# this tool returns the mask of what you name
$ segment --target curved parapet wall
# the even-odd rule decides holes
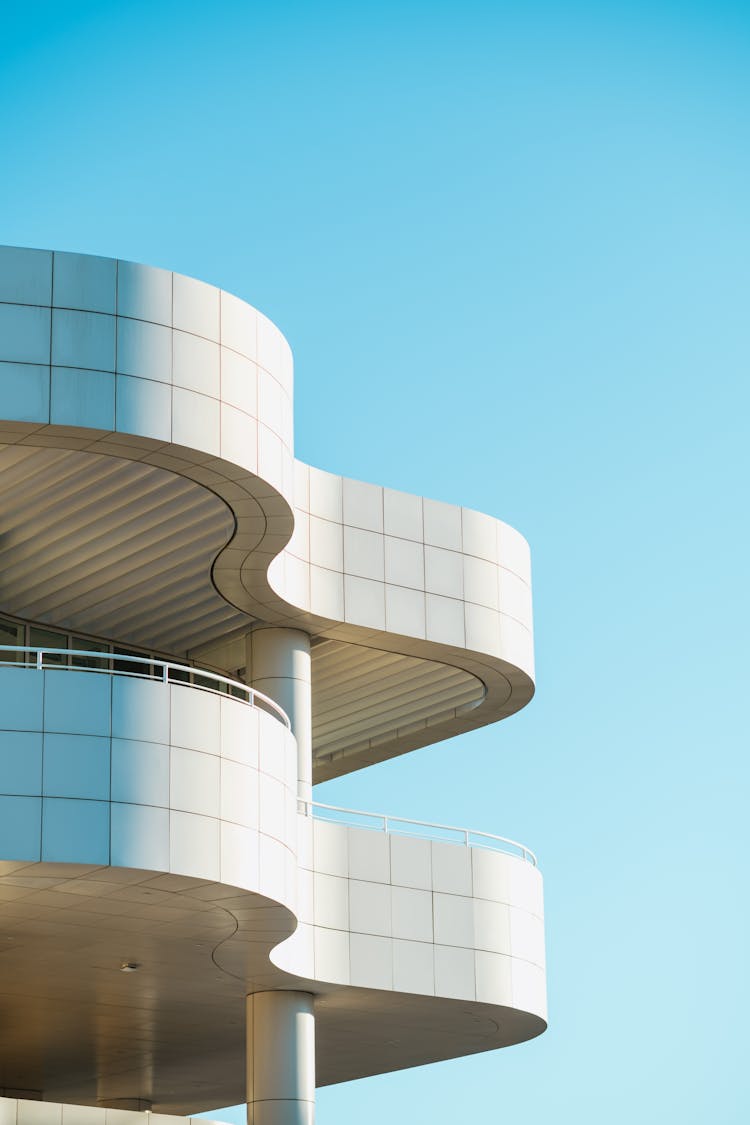
[[[0,790],[0,856],[1,860],[139,868],[225,884],[262,894],[294,910],[296,901],[296,743],[290,731],[276,717],[237,699],[189,686],[101,672],[0,666]]]
[[[300,924],[292,937],[272,952],[272,961],[319,991],[325,984],[345,986],[326,1007],[329,1019],[323,1031],[328,1047],[319,1069],[318,1084],[347,1080],[518,1042],[539,1034],[546,1028],[546,994],[542,879],[538,868],[523,859],[487,849],[300,818],[301,862],[308,867],[313,881],[297,902]],[[346,1049],[346,1041],[361,1032],[371,1038],[368,1056]],[[420,1028],[435,1020],[435,1039],[403,1035],[412,1020]],[[462,1026],[460,1001],[471,1003],[476,1023]],[[452,1028],[450,1046],[436,1030],[444,1023]]]
[[[314,734],[315,779],[320,781],[510,715],[528,702],[534,690],[528,550],[523,538],[505,524],[479,513],[338,477],[293,461],[291,352],[281,334],[264,316],[235,297],[198,281],[158,269],[86,255],[0,248],[0,444],[9,467],[34,449],[34,473],[54,475],[53,451],[66,450],[88,460],[91,483],[84,497],[61,497],[75,515],[96,509],[96,466],[129,461],[191,480],[222,499],[228,512],[214,511],[204,553],[205,618],[198,615],[192,637],[170,627],[159,633],[146,596],[138,608],[142,622],[154,621],[154,635],[134,634],[134,640],[160,651],[209,657],[215,667],[235,670],[245,665],[221,650],[257,622],[301,628],[313,637],[313,671],[351,665],[351,645],[384,656],[349,698],[348,712],[321,720]],[[109,537],[121,535],[128,518],[153,554],[154,600],[172,580],[175,600],[171,621],[179,620],[180,560],[166,557],[143,524],[157,525],[148,489],[122,471],[120,490],[130,490],[131,506]],[[26,617],[122,640],[124,598],[92,623],[57,601],[26,612]],[[57,558],[58,528],[48,519],[38,527],[35,566]],[[83,535],[85,566],[75,565],[69,577],[84,594],[102,556]],[[29,560],[22,541],[13,536],[4,549],[9,574],[25,570]],[[215,592],[225,600],[226,613],[207,605]],[[392,685],[410,680],[408,699]],[[4,603],[0,580],[0,607],[13,612],[11,596]],[[378,714],[370,723],[364,701]]]

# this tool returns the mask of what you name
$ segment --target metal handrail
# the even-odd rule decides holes
[[[284,723],[287,728],[291,727],[290,720],[284,710],[274,701],[263,693],[243,683],[206,670],[169,661],[164,661],[152,658],[147,655],[137,656],[91,650],[46,648],[35,646],[18,646],[0,645],[0,667],[13,667],[40,670],[74,670],[150,679],[168,683],[185,683],[194,688],[239,699],[250,705],[269,712]],[[107,667],[82,666],[71,660],[64,663],[53,660],[45,662],[45,657],[61,657],[94,659],[107,663]],[[33,661],[3,660],[2,656],[5,652],[19,654],[34,654]],[[113,662],[134,664],[140,666],[138,671],[121,671],[110,666]],[[214,687],[210,684],[223,685]]]
[[[300,811],[305,815],[332,822],[345,824],[349,826],[413,836],[444,842],[457,842],[469,847],[481,847],[501,852],[520,858],[534,866],[538,866],[536,854],[519,842],[505,837],[469,829],[340,807],[312,801],[299,800]],[[337,814],[329,817],[328,813]]]

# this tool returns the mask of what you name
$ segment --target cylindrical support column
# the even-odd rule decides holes
[[[308,993],[292,991],[254,993],[246,997],[247,1058],[247,1125],[314,1125],[315,1063],[313,996]]]
[[[298,748],[298,795],[301,800],[310,801],[312,792],[312,731],[310,637],[304,631],[288,628],[262,627],[252,631],[246,638],[246,659],[250,685],[267,695],[281,706],[289,717]]]

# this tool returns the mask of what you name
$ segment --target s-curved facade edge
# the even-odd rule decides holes
[[[511,715],[534,694],[529,547],[512,527],[480,513],[330,474],[294,460],[292,357],[286,340],[269,320],[238,298],[191,278],[119,260],[11,247],[0,249],[0,890],[8,939],[0,990],[14,1030],[3,1038],[1,1093],[57,1102],[189,1113],[246,1099],[250,1125],[312,1122],[316,1085],[522,1042],[546,1027],[541,876],[526,851],[505,855],[486,839],[395,825],[388,831],[315,819],[311,785]]]

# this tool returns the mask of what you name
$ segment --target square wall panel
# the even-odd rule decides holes
[[[309,473],[309,488],[310,514],[331,521],[341,523],[343,518],[342,495],[342,478],[310,466]]]
[[[390,884],[390,850],[388,833],[356,828],[348,828],[349,878],[381,883]]]
[[[220,747],[220,700],[217,695],[192,687],[173,684],[170,688],[171,698],[171,741],[173,745],[218,755]]]
[[[510,857],[486,848],[472,848],[471,852],[473,887],[473,897],[504,903],[509,903],[510,882],[509,867],[514,861]]]
[[[164,807],[169,807],[169,747],[152,742],[145,742],[113,738],[111,746],[111,797],[112,801]]]
[[[350,980],[350,935],[344,931],[314,928],[314,961],[315,967],[314,974],[316,979],[332,983],[349,984]]]
[[[218,342],[219,338],[219,290],[201,281],[178,274],[173,274],[173,323],[175,328],[196,334]]]
[[[50,364],[50,320],[51,314],[49,308],[42,308],[20,305],[0,304],[0,338],[2,342],[2,352],[4,361],[38,364]]]
[[[0,393],[5,417],[14,421],[44,423],[49,422],[50,412],[50,374],[49,367],[35,364],[0,362]],[[0,321],[0,338],[2,338],[2,325]]]
[[[431,845],[432,853],[432,877],[434,890],[450,894],[470,896],[472,892],[471,849],[462,845],[433,841]]]
[[[0,721],[1,729],[25,731],[43,731],[43,707],[44,675],[33,668],[1,668],[0,673],[0,685],[2,689],[3,705]]]
[[[344,535],[344,571],[348,574],[380,581],[384,581],[384,551],[383,536],[378,533],[344,525],[343,529]]]
[[[393,941],[389,938],[352,933],[350,940],[351,985],[359,987],[389,990],[393,988]]]
[[[258,427],[258,475],[280,491],[283,489],[284,467],[285,450],[281,438],[267,427],[259,422]]]
[[[157,682],[112,676],[112,733],[115,737],[133,740],[168,744],[170,740],[170,691],[175,688]]]
[[[173,747],[170,754],[170,808],[195,813],[203,816],[218,817],[220,804],[219,763],[219,756]]]
[[[508,906],[507,910],[509,917],[509,950],[514,956],[544,967],[545,959],[544,925],[541,918],[525,911]]]
[[[250,767],[231,760],[222,759],[220,765],[220,813],[222,820],[229,821],[247,827],[257,828],[258,824],[259,779],[257,771]]]
[[[4,793],[12,795],[40,795],[42,782],[42,735],[38,733],[0,731],[0,776]],[[4,855],[0,849],[0,855]]]
[[[64,309],[54,309],[52,315],[52,365],[110,371],[115,371],[115,316]]]
[[[172,275],[169,271],[120,260],[118,264],[117,291],[117,312],[122,317],[133,318],[156,322],[162,325],[171,326],[172,320]]]
[[[496,565],[483,559],[465,555],[463,559],[463,583],[464,597],[466,601],[492,609],[498,609],[498,574]]]
[[[259,849],[259,859],[258,882],[260,893],[276,900],[285,899],[287,891],[287,876],[286,871],[288,851],[278,840],[261,835],[258,837]],[[288,893],[293,893],[293,889],[290,885]]]
[[[343,522],[351,527],[363,529],[382,534],[384,522],[383,511],[383,487],[344,478],[342,482],[343,494]]]
[[[62,1117],[62,1105],[53,1103],[45,1103],[28,1100],[18,1099],[17,1125],[60,1125]]]
[[[169,814],[168,809],[126,804],[113,803],[111,807],[111,863],[116,866],[162,871],[169,871]]]
[[[172,380],[172,332],[164,326],[120,317],[117,322],[117,371],[121,374],[170,384]]]
[[[111,707],[112,677],[100,673],[66,670],[46,670],[43,674],[45,679],[44,726],[46,732],[109,736],[111,723]]]
[[[119,374],[116,377],[116,430],[121,433],[130,433],[162,441],[169,441],[171,437],[171,387],[165,384]]]
[[[434,947],[435,967],[435,995],[449,998],[471,1000],[475,1000],[475,955],[474,950],[437,945]]]
[[[258,775],[259,781],[259,823],[261,832],[282,842],[286,840],[286,794],[283,783],[262,773]]]
[[[391,883],[398,886],[431,890],[432,884],[431,846],[430,841],[391,834],[390,839],[391,863]]]
[[[220,412],[218,400],[175,386],[173,390],[172,409],[172,441],[183,446],[217,455],[220,455]]]
[[[544,913],[543,902],[543,881],[538,868],[531,864],[520,859],[512,858],[510,862],[509,869],[510,893],[509,901],[516,907],[542,918]]]
[[[257,334],[257,353],[258,363],[268,371],[276,374],[280,365],[281,355],[281,334],[274,324],[261,313],[256,312]]]
[[[41,858],[41,799],[23,796],[0,796],[0,853],[5,861],[24,860],[36,862]]]
[[[95,801],[107,801],[110,796],[110,738],[75,735],[45,733],[43,751],[43,792],[45,796],[79,798]]]
[[[463,599],[463,556],[458,552],[430,546],[425,546],[425,587],[428,592],[452,598]]]
[[[50,420],[53,424],[108,430],[114,430],[115,404],[115,378],[113,373],[71,368],[52,368]]]
[[[427,639],[433,641],[457,647],[465,647],[464,603],[460,600],[429,593],[426,596],[426,627]]]
[[[256,365],[250,360],[227,349],[221,347],[220,354],[221,376],[221,397],[222,401],[240,410],[254,418],[257,418],[257,387],[258,373]]]
[[[313,909],[315,926],[344,930],[349,930],[349,895],[348,880],[334,876],[322,874],[316,871],[313,877]]]
[[[423,504],[424,512],[424,539],[425,544],[461,552],[462,546],[461,509],[443,502],[425,499]]]
[[[344,574],[344,592],[345,620],[349,623],[379,630],[385,630],[385,592],[384,583]]]
[[[423,528],[423,511],[422,498],[414,495],[385,488],[383,496],[384,510],[384,533],[388,535],[421,543],[424,539]]]
[[[473,902],[470,898],[454,895],[435,893],[433,901],[435,941],[439,944],[469,948],[474,946],[473,911]]]
[[[347,877],[348,873],[348,832],[347,827],[315,819],[313,823],[313,842],[314,868],[316,872],[326,873],[338,876]]]
[[[343,571],[343,525],[311,515],[309,523],[310,547],[310,562],[315,566],[319,566],[328,570]]]
[[[434,950],[431,944],[415,941],[393,940],[393,986],[396,991],[414,994],[435,995],[434,973]]]
[[[512,965],[511,958],[497,953],[477,951],[475,955],[475,963],[477,998],[479,1001],[506,1006],[513,1006],[512,985]]]
[[[233,823],[222,823],[220,830],[220,849],[221,883],[246,888],[256,888],[258,884],[258,869],[259,863],[257,834],[249,829]]]
[[[474,947],[478,949],[507,955],[511,955],[511,933],[510,908],[505,904],[483,900],[474,900]]]
[[[220,698],[220,717],[221,727],[220,750],[222,756],[257,770],[258,765],[259,718],[257,709],[237,700]]]
[[[344,586],[343,573],[312,565],[310,569],[310,605],[312,612],[339,621],[344,617]]]
[[[56,307],[113,314],[116,310],[116,280],[117,262],[113,259],[63,252],[54,252],[53,303]]]
[[[257,352],[257,313],[252,307],[232,294],[222,291],[220,295],[221,313],[221,342],[223,346],[250,358],[255,359]]]
[[[349,879],[349,929],[354,932],[390,937],[392,932],[391,923],[391,889],[389,885]]]
[[[386,606],[386,628],[388,632],[397,633],[418,638],[424,638],[426,634],[426,619],[425,596],[422,591],[386,584],[385,588]]]
[[[52,255],[50,251],[4,246],[0,248],[0,302],[10,302],[28,305],[50,305],[52,289]]]
[[[384,546],[385,578],[386,582],[399,586],[423,591],[425,583],[425,572],[424,549],[423,544],[402,539],[386,536]]]
[[[44,798],[42,824],[42,860],[50,862],[92,864],[109,865],[110,808],[108,801]]]
[[[462,511],[462,536],[463,552],[468,555],[486,560],[493,564],[497,562],[497,521],[489,515],[465,508]]]
[[[392,891],[392,931],[394,937],[419,942],[433,942],[433,897],[430,891],[393,886]]]
[[[258,466],[258,427],[255,419],[229,405],[221,403],[220,412],[220,455],[223,459],[255,473]]]
[[[218,880],[220,876],[219,835],[219,820],[185,812],[171,811],[170,816],[170,869],[173,873],[211,880]]]
[[[182,332],[174,331],[173,336],[173,384],[215,398],[219,398],[219,345],[211,341]]]

